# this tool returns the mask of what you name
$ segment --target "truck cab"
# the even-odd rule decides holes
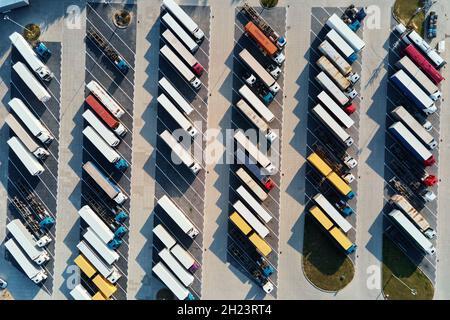
[[[281,52],[276,53],[273,57],[272,55],[272,60],[274,61],[280,66],[284,63],[285,59],[285,55]]]
[[[272,64],[268,66],[266,70],[275,78],[273,79],[278,79],[281,74],[282,71],[281,71],[280,67]]]
[[[344,217],[347,217],[354,213],[353,209],[349,206],[348,206],[346,202],[340,199],[336,202],[335,203],[335,207],[341,212]]]
[[[125,61],[121,56],[118,56],[118,60],[113,62],[115,63],[115,65],[124,73],[125,73],[129,70],[129,66],[128,65]]]
[[[115,163],[115,166],[118,170],[125,171],[128,167],[129,166],[125,159],[121,158]]]
[[[51,52],[45,45],[45,44],[39,41],[35,44],[34,49],[34,50],[42,59],[46,60],[51,56]]]

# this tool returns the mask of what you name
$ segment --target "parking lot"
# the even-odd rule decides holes
[[[194,240],[182,233],[178,227],[159,206],[155,207],[154,227],[161,223],[183,247],[190,252],[196,261],[202,266],[203,260],[203,241],[205,182],[206,176],[204,159],[196,159],[197,163],[201,164],[202,168],[196,175],[183,164],[176,164],[172,162],[172,152],[169,146],[158,136],[156,145],[155,176],[155,204],[163,195],[167,195],[188,217],[199,231]],[[159,79],[165,77],[181,94],[190,104],[194,110],[188,117],[199,132],[198,136],[193,141],[192,150],[204,150],[206,143],[204,133],[207,127],[209,83],[208,73],[209,69],[210,31],[210,8],[206,6],[181,6],[185,11],[198,25],[205,34],[205,36],[194,56],[204,68],[204,72],[199,78],[202,84],[198,92],[184,79],[165,57],[159,54]],[[166,130],[172,132],[180,127],[177,123],[162,106],[158,106],[157,115],[157,135]],[[202,293],[202,267],[194,273],[194,281],[189,289],[196,298],[200,298]],[[156,264],[160,260],[158,253],[163,247],[156,239],[153,244],[153,263]],[[161,35],[168,28],[160,18],[159,27]],[[171,46],[160,35],[160,49],[165,45]],[[158,95],[164,93],[163,88],[158,88]],[[164,14],[162,9],[160,17]],[[185,136],[190,140],[190,136]]]
[[[81,188],[82,206],[88,204],[98,213],[103,212],[103,220],[107,222],[112,220],[113,214],[112,210],[122,210],[130,217],[130,202],[132,166],[132,149],[134,90],[135,56],[136,44],[136,24],[134,20],[126,29],[117,28],[113,23],[111,17],[114,11],[121,9],[123,5],[113,4],[106,6],[98,3],[88,2],[86,8],[86,30],[93,30],[103,36],[114,50],[120,54],[129,66],[129,70],[124,74],[104,53],[98,45],[88,37],[85,38],[86,50],[85,85],[93,80],[100,84],[119,104],[126,112],[119,120],[128,131],[115,149],[128,164],[129,168],[122,172],[109,163],[106,159],[87,138],[83,136],[83,164],[90,161],[114,183],[120,187],[128,199],[122,206],[118,207],[114,200],[109,199],[95,182],[83,170]],[[128,276],[128,258],[129,242],[128,233],[122,238],[123,242],[117,251],[120,257],[114,266],[118,269],[122,276],[117,283],[118,290],[114,295],[114,299],[126,299]],[[127,10],[131,12],[133,17],[136,17],[136,5],[126,5]],[[90,288],[95,294],[94,285],[85,279],[83,284],[86,288]],[[83,111],[89,109],[86,103],[80,108],[79,117],[80,124]],[[84,220],[81,224],[81,239],[86,227]],[[125,220],[124,225],[129,230],[129,221]],[[86,98],[90,93],[86,87],[85,92]],[[84,120],[84,128],[88,123]]]

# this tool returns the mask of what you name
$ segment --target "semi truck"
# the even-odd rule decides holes
[[[245,153],[243,150],[237,149],[236,152],[237,163],[245,165],[246,168],[252,173],[255,178],[257,178],[260,183],[264,186],[265,190],[269,191],[273,189],[275,186],[274,182],[272,180],[269,176],[270,174],[264,169],[259,167],[254,160],[250,160],[250,159]]]
[[[406,72],[411,78],[415,80],[418,85],[428,94],[431,99],[435,101],[439,100],[442,96],[442,94],[438,87],[420,70],[418,66],[411,61],[408,56],[405,56],[396,63],[396,67]]]
[[[197,229],[193,224],[181,210],[175,205],[171,199],[164,195],[158,200],[158,204],[168,215],[180,228],[183,232],[191,238],[193,239],[200,233]]]
[[[316,76],[316,79],[322,87],[323,89],[327,90],[330,95],[337,101],[338,101],[341,106],[345,106],[350,103],[350,98],[340,90],[326,74],[322,71]]]
[[[13,67],[14,70],[21,79],[35,96],[38,100],[44,103],[50,100],[51,96],[45,87],[40,83],[23,63],[19,61],[14,64]]]
[[[7,142],[7,143],[11,149],[16,155],[26,168],[31,175],[36,176],[42,174],[45,170],[44,168],[31,152],[26,148],[22,142],[16,137],[11,137]]]
[[[238,212],[240,216],[244,218],[247,223],[263,238],[265,238],[270,232],[268,228],[254,215],[242,201],[238,200],[237,201],[233,203],[233,205],[234,209]]]
[[[352,74],[352,77],[344,77],[340,71],[324,56],[323,56],[316,61],[317,66],[331,78],[335,81],[334,82],[338,85],[339,89],[345,92],[352,91],[351,86],[359,79],[359,75]]]
[[[250,175],[251,174],[247,173],[245,169],[241,167],[235,173],[248,188],[262,201],[266,200],[268,196],[268,195],[259,185]]]
[[[91,125],[98,134],[112,147],[118,146],[119,142],[120,144],[120,139],[118,139],[116,135],[105,126],[94,114],[91,110],[87,109],[82,115],[89,125]]]
[[[249,67],[272,93],[275,94],[279,91],[281,87],[271,75],[251,54],[248,50],[244,48],[239,54],[239,56],[244,63]]]
[[[42,248],[52,240],[47,236],[42,238],[38,241],[27,229],[22,223],[19,219],[15,219],[8,223],[6,228],[30,259],[39,265],[41,265],[50,260],[50,256],[46,250]]]
[[[83,168],[88,175],[97,183],[108,196],[110,199],[114,200],[117,204],[121,204],[125,202],[128,198],[119,187],[107,178],[103,172],[95,166],[90,160],[83,165]]]
[[[390,198],[389,202],[394,205],[406,215],[410,217],[410,218],[425,236],[429,239],[433,239],[436,235],[436,231],[432,229],[430,225],[424,217],[401,195],[395,194]]]
[[[258,128],[260,132],[264,134],[266,139],[267,139],[271,142],[274,142],[277,138],[278,137],[270,128],[267,124],[243,99],[241,99],[237,102],[236,106],[250,121],[254,126]]]
[[[13,132],[14,132],[19,139],[33,155],[39,159],[43,160],[49,156],[49,152],[44,148],[39,146],[35,141],[22,126],[16,119],[13,114],[9,114],[5,119],[5,121]]]
[[[170,28],[174,34],[176,34],[179,38],[188,48],[191,52],[191,53],[195,53],[197,51],[199,47],[197,43],[187,33],[179,24],[169,13],[165,13],[162,18],[162,20],[168,28]]]
[[[328,200],[323,194],[319,193],[312,198],[315,202],[321,209],[334,223],[336,225],[345,233],[348,233],[353,227],[336,209]]]
[[[87,244],[83,239],[77,246],[79,250],[83,255],[97,270],[100,274],[113,284],[117,282],[122,276],[117,268],[113,266],[108,266]]]
[[[361,51],[365,46],[364,41],[354,32],[344,22],[338,15],[334,14],[327,20],[326,25],[337,32],[353,49],[357,52]]]
[[[344,112],[342,108],[338,106],[335,102],[325,91],[321,91],[321,92],[317,97],[320,101],[333,116],[347,129],[348,129],[354,125],[354,121]]]
[[[152,269],[152,270],[158,277],[172,292],[179,300],[195,300],[194,296],[189,291],[168,269],[162,262],[158,262]]]
[[[163,243],[165,247],[169,249],[173,247],[177,242],[176,241],[163,226],[162,224],[158,224],[153,230],[153,234],[156,235],[159,240]]]
[[[278,170],[272,163],[268,157],[259,150],[257,146],[252,143],[245,135],[240,129],[235,133],[234,138],[238,144],[248,152],[253,159],[255,159],[261,167],[265,169],[269,174],[273,174]]]
[[[196,174],[200,171],[201,167],[199,163],[197,163],[192,155],[175,139],[169,131],[166,130],[160,134],[161,139],[169,146],[172,151],[181,161],[183,163],[192,171],[192,173]],[[172,161],[174,160],[172,157]]]
[[[177,260],[167,248],[163,248],[158,254],[159,256],[169,268],[183,284],[187,287],[191,285],[193,283],[194,279],[193,275],[184,268]]]
[[[200,90],[202,83],[194,74],[181,60],[166,44],[160,50],[160,52],[165,58],[178,72],[195,90]]]
[[[257,45],[265,55],[267,55],[274,61],[279,65],[282,65],[285,60],[285,56],[273,42],[251,21],[246,24],[244,28],[245,30],[245,34],[254,40]]]
[[[425,166],[430,166],[435,163],[435,159],[433,155],[413,134],[402,122],[397,122],[389,127],[389,131],[400,141],[403,146],[407,149]]]
[[[26,62],[31,68],[42,80],[49,81],[55,76],[46,65],[41,61],[28,42],[24,39],[22,35],[17,32],[13,32],[9,37],[10,41],[19,52],[22,56]]]
[[[433,65],[411,44],[408,44],[404,50],[404,52],[422,71],[437,85],[442,81],[445,79]]]
[[[6,250],[10,253],[25,273],[29,279],[33,281],[34,283],[38,284],[47,279],[48,276],[45,270],[41,267],[37,267],[22,251],[19,246],[12,238],[5,242],[5,246]]]
[[[41,121],[36,118],[36,117],[28,108],[19,98],[12,98],[8,103],[8,104],[14,112],[25,125],[32,134],[33,136],[37,138],[42,142],[46,144],[50,143],[54,139],[50,132],[44,126]]]
[[[197,42],[202,41],[204,37],[204,33],[199,27],[174,0],[163,0],[162,6],[178,19],[183,26],[193,35]]]
[[[437,53],[437,51],[430,46],[416,31],[412,30],[404,35],[402,38],[405,43],[409,44],[413,44],[415,45],[426,54],[429,59],[430,60],[431,60],[438,70],[443,67],[446,63],[442,57]]]
[[[110,265],[119,260],[119,254],[115,251],[107,246],[107,244],[101,240],[99,236],[91,229],[93,228],[88,227],[86,232],[83,235],[83,237],[95,250],[103,259],[106,262]]]
[[[178,124],[188,135],[194,138],[198,135],[198,130],[194,126],[182,113],[167,97],[166,95],[162,93],[158,96],[157,101]]]
[[[312,110],[315,115],[333,134],[339,141],[348,147],[352,145],[355,141],[350,136],[324,108],[318,103]]]
[[[400,70],[390,77],[391,80],[399,90],[401,92],[413,102],[415,106],[421,110],[427,115],[429,115],[437,111],[437,108],[431,98],[402,70]]]
[[[165,92],[183,111],[186,115],[190,115],[194,110],[192,107],[174,86],[164,77],[162,77],[159,81],[160,86]]]
[[[415,225],[399,210],[392,210],[389,214],[389,216],[396,224],[404,234],[408,235],[419,248],[424,252],[430,255],[434,255],[436,251],[435,247],[433,245],[430,240],[425,237]]]
[[[393,110],[391,112],[393,116],[396,120],[400,121],[424,144],[430,149],[435,149],[439,143],[435,140],[432,136],[406,109],[402,106],[398,106]]]
[[[167,28],[162,35],[165,41],[170,44],[170,45],[178,54],[191,69],[197,76],[201,76],[204,70],[203,66],[202,66],[189,50],[188,51],[181,41]]]
[[[92,109],[97,115],[99,117],[107,124],[109,128],[113,130],[118,137],[123,137],[126,133],[127,131],[125,127],[113,116],[108,112],[105,108],[97,99],[94,95],[89,95],[85,100],[85,101]]]
[[[357,60],[358,56],[354,49],[333,29],[326,34],[326,39],[333,44],[334,44],[335,47],[339,49],[339,50],[350,63],[352,63]]]
[[[319,51],[333,63],[344,76],[351,75],[352,71],[352,67],[351,66],[337,51],[327,40],[324,40],[318,47]]]
[[[92,94],[102,103],[102,105],[106,107],[109,111],[113,115],[117,118],[120,119],[125,113],[124,109],[112,98],[102,86],[92,79],[87,85],[87,87]]]
[[[273,114],[269,109],[251,90],[248,86],[244,84],[239,90],[239,92],[241,95],[250,105],[265,121],[269,123],[275,118]]]
[[[123,171],[128,168],[128,164],[125,159],[124,159],[102,138],[91,126],[87,126],[83,131],[83,135],[99,150],[99,152],[103,154],[105,158],[119,170]]]
[[[239,195],[258,216],[266,223],[270,222],[272,218],[271,214],[246,190],[244,186],[240,185],[236,190],[236,191]]]

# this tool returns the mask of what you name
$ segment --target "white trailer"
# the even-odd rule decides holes
[[[38,100],[44,103],[50,100],[51,96],[47,90],[34,76],[22,62],[18,62],[13,65],[14,72],[15,71],[21,79],[35,96]]]
[[[22,126],[14,116],[13,114],[9,114],[5,119],[5,121],[11,129],[16,135],[20,140],[33,155],[40,159],[44,159],[48,157],[49,153],[46,149],[39,146],[35,141]]]
[[[87,137],[90,142],[100,151],[110,163],[115,164],[123,160],[119,154],[90,126],[87,126],[83,131],[83,135]]]
[[[83,165],[83,168],[86,172],[102,189],[106,193],[110,199],[114,200],[116,203],[121,204],[127,200],[128,198],[121,189],[102,173],[100,169],[95,166],[90,160]]]
[[[352,71],[352,67],[351,66],[337,51],[327,40],[325,40],[318,47],[319,51],[331,61],[332,61],[342,74],[345,76],[349,75]]]
[[[92,228],[88,227],[86,232],[84,233],[83,237],[95,250],[104,260],[106,262],[110,265],[119,260],[119,254],[114,250],[108,247],[106,243],[101,240],[99,236],[94,232]]]
[[[346,23],[337,15],[333,14],[326,22],[327,26],[334,30],[357,52],[361,51],[365,47],[365,43],[356,33],[352,31]]]
[[[404,232],[409,235],[418,247],[425,252],[430,255],[434,254],[436,250],[432,243],[423,235],[420,231],[400,210],[394,210],[389,213],[389,215]]]
[[[167,144],[175,155],[195,174],[197,174],[201,168],[200,164],[196,162],[192,155],[175,139],[169,131],[166,130],[160,134],[161,139]],[[173,162],[173,157],[171,157]]]
[[[92,79],[87,85],[87,87],[89,90],[102,104],[104,106],[118,119],[122,117],[125,113],[124,109],[112,98],[102,86]]]
[[[242,60],[259,78],[269,89],[272,93],[276,94],[280,90],[280,86],[267,70],[258,62],[248,50],[244,48],[239,54],[239,56]]]
[[[92,300],[92,297],[87,291],[81,284],[79,284],[75,286],[70,292],[71,297],[75,300],[82,300],[80,301],[87,300]]]
[[[238,144],[248,152],[253,159],[257,161],[259,165],[263,168],[270,174],[274,174],[277,170],[277,169],[272,163],[268,157],[259,150],[257,146],[252,143],[245,135],[240,129],[235,133],[234,137]]]
[[[270,142],[274,142],[278,137],[270,128],[266,122],[242,99],[241,99],[237,102],[236,106],[253,124],[254,126],[258,128],[260,132],[262,132],[265,136]]]
[[[7,229],[31,260],[32,260],[39,265],[41,265],[50,260],[50,256],[46,250],[37,246],[38,242],[35,238],[26,228],[19,219],[15,219],[7,224]]]
[[[199,27],[174,0],[163,0],[163,7],[165,8],[177,18],[180,22],[195,38],[197,42],[201,42],[204,37],[204,33]]]
[[[166,248],[171,249],[176,243],[176,241],[163,226],[164,225],[158,224],[153,230],[153,232],[157,237],[165,246]]]
[[[22,35],[17,32],[13,32],[9,37],[10,41],[14,46],[20,53],[27,63],[31,68],[42,80],[49,81],[53,78],[53,74],[47,66],[41,61],[37,55],[33,50],[28,42],[24,39]]]
[[[273,218],[272,217],[269,213],[252,195],[246,190],[244,186],[240,185],[236,190],[237,192],[240,196],[257,215],[266,223],[271,222],[269,221]]]
[[[344,77],[340,71],[324,56],[323,56],[317,60],[316,63],[322,71],[324,71],[328,76],[332,78],[339,87],[339,89],[343,91],[352,96],[357,94],[355,90],[350,87],[359,79],[359,75],[355,74],[351,74],[350,76]]]
[[[162,262],[158,262],[152,269],[152,270],[158,277],[173,293],[179,300],[186,300],[184,299],[193,300],[194,298],[193,296],[186,287],[181,284],[179,280],[167,269]]]
[[[188,272],[175,258],[170,252],[167,248],[162,249],[158,254],[160,257],[165,263],[169,268],[187,288],[189,286],[193,283],[194,279],[193,275]]]
[[[192,53],[196,52],[199,48],[198,44],[194,41],[178,23],[169,13],[167,13],[163,15],[162,19],[166,26],[172,30],[188,48]]]
[[[344,112],[342,108],[338,106],[332,98],[324,91],[323,91],[317,96],[320,101],[339,121],[343,126],[347,129],[354,125],[354,121]]]
[[[335,46],[344,56],[351,63],[353,63],[356,59],[357,61],[357,55],[355,51],[334,29],[331,29],[326,35],[326,39],[335,45]]]
[[[161,207],[169,216],[180,228],[183,232],[193,239],[200,233],[197,229],[182,211],[173,203],[171,199],[164,195],[158,201],[158,203]]]
[[[200,266],[192,256],[191,254],[184,249],[178,244],[176,244],[170,251],[173,255],[184,267],[186,269],[193,273],[197,270]]]
[[[48,276],[46,272],[43,268],[36,266],[22,251],[14,240],[15,239],[10,239],[5,242],[5,247],[8,252],[13,256],[15,260],[20,266],[30,280],[37,284],[45,280]]]
[[[239,92],[244,99],[251,105],[253,109],[255,109],[257,113],[262,116],[265,121],[270,123],[274,118],[274,116],[272,112],[264,104],[251,90],[248,86],[244,85],[239,89]]]
[[[36,176],[42,174],[45,170],[44,168],[35,157],[20,141],[17,137],[11,137],[7,142],[11,149],[21,161],[31,175]]]
[[[86,258],[97,270],[100,274],[112,283],[116,283],[122,276],[117,268],[113,266],[109,266],[89,247],[83,239],[77,246],[80,251]]]
[[[316,77],[316,80],[320,83],[322,87],[326,90],[338,101],[341,106],[346,106],[350,101],[349,97],[344,94],[322,70]]]
[[[114,233],[110,229],[92,209],[88,205],[84,205],[78,212],[80,216],[92,229],[104,243],[108,243],[114,239]]]
[[[186,115],[190,115],[193,111],[194,110],[192,107],[180,93],[165,77],[163,77],[159,80],[159,84],[161,87],[173,101],[175,101],[177,105],[181,108]]]
[[[49,143],[54,139],[50,132],[44,126],[41,121],[36,118],[36,117],[28,108],[19,98],[12,98],[8,103],[11,108],[19,118],[25,125],[27,127],[34,137],[38,138],[41,142],[45,143]]]
[[[410,32],[405,36],[403,38],[404,41],[409,44],[413,43],[421,49],[434,64],[438,69],[439,69],[446,64],[446,63],[442,57],[436,52],[436,50],[431,47],[416,31],[413,30]]]
[[[117,138],[117,136],[98,119],[90,109],[87,109],[82,115],[83,117],[108,144],[113,147],[117,146],[120,142],[120,139]]]
[[[349,232],[352,228],[352,226],[337,210],[321,193],[317,194],[313,197],[314,200],[317,204],[334,222],[341,230],[345,233]]]
[[[438,87],[434,84],[416,64],[406,55],[396,63],[396,67],[406,72],[411,78],[415,80],[418,85],[427,93],[431,99],[435,101],[439,100],[442,96],[442,94]]]
[[[198,131],[194,126],[178,109],[167,97],[166,95],[162,93],[157,99],[159,103],[167,112],[179,125],[182,129],[188,133],[192,138],[194,138],[198,135]]]
[[[353,138],[344,130],[320,104],[317,104],[312,110],[317,117],[325,126],[329,128],[332,133],[334,134],[337,139],[348,147],[352,145],[354,142]]]
[[[165,58],[178,72],[194,89],[199,90],[202,84],[201,82],[194,74],[181,60],[166,44],[160,50],[161,53]]]
[[[268,228],[257,218],[256,217],[240,200],[237,200],[233,205],[234,208],[261,237],[264,238],[270,233]]]
[[[246,172],[244,168],[239,168],[236,172],[236,174],[253,192],[261,201],[263,201],[267,199],[268,195],[256,181]]]
[[[435,149],[439,143],[435,140],[432,136],[409,112],[402,106],[398,106],[391,112],[395,119],[399,120],[423,143],[428,146],[429,149]]]

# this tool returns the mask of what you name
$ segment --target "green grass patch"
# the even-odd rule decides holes
[[[275,7],[278,3],[278,0],[260,0],[261,5],[265,8],[271,8]]]
[[[434,293],[434,288],[431,282],[423,273],[420,269],[419,270],[390,239],[385,236],[383,238],[383,261],[382,274],[383,292],[387,299],[392,300],[432,300]]]
[[[306,213],[304,231],[303,258],[302,260],[304,273],[309,280],[316,286],[324,290],[331,291],[338,291],[344,288],[353,279],[355,270],[352,262],[333,242],[334,240],[327,235],[324,231],[313,219],[309,214]]]
[[[423,11],[414,16],[416,9],[422,6],[422,0],[396,0],[394,7],[394,14],[400,22],[406,26],[406,27],[411,28],[415,30],[422,36],[424,35],[424,27],[425,15]]]

